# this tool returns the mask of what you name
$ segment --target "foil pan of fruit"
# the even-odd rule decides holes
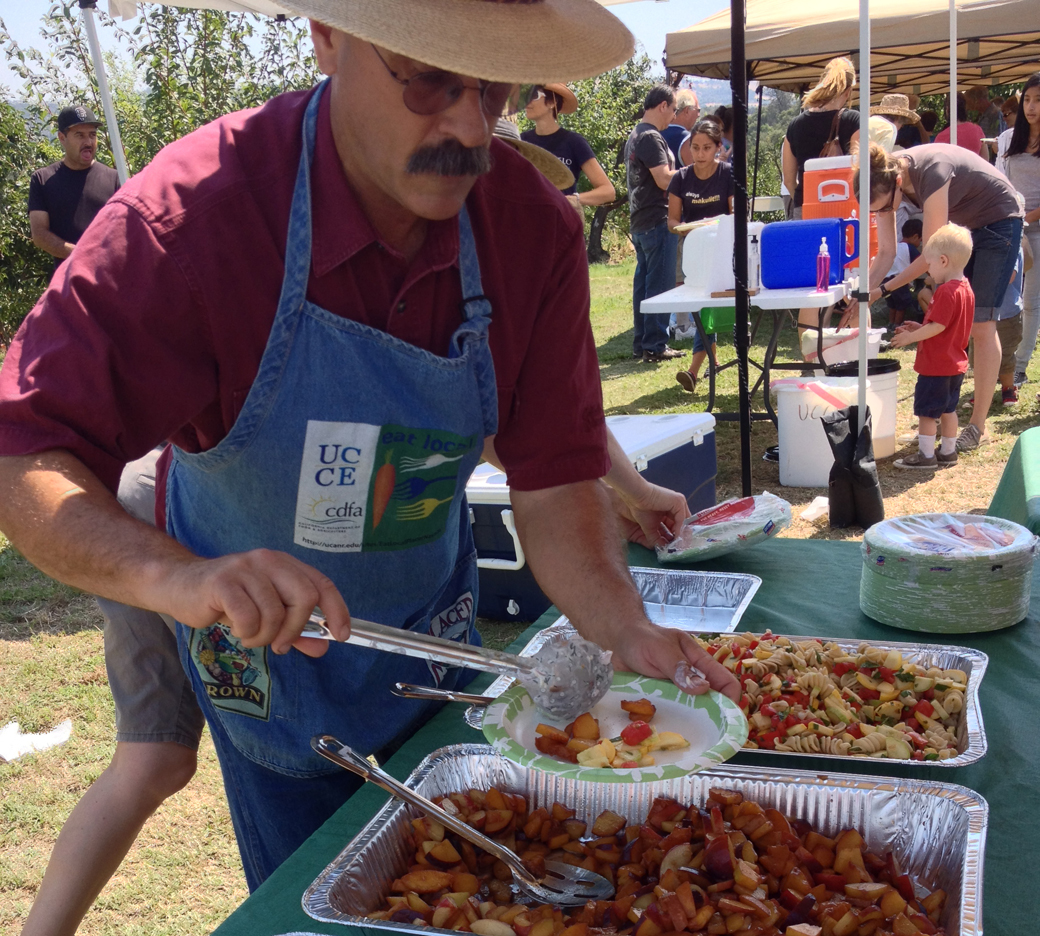
[[[726,765],[679,779],[636,785],[587,783],[520,767],[483,745],[455,745],[432,753],[413,773],[406,783],[509,846],[530,866],[552,858],[590,866],[616,883],[615,898],[564,911],[525,905],[492,860],[399,800],[389,802],[325,869],[303,895],[303,910],[319,921],[413,934],[460,931],[486,936],[570,936],[632,929],[632,936],[660,936],[668,931],[770,933],[782,932],[847,934],[881,932],[973,936],[982,934],[983,859],[988,821],[988,803],[970,788],[939,782]]]
[[[901,642],[879,642],[744,632],[730,635],[696,634],[697,641],[740,678],[744,691],[740,704],[749,718],[749,736],[743,750],[848,760],[864,758],[957,768],[975,762],[986,754],[988,746],[979,700],[979,687],[988,665],[988,654],[967,647]]]
[[[643,598],[648,619],[660,625],[700,633],[729,633],[734,631],[761,584],[761,578],[752,574],[706,572],[644,568],[631,568],[633,578]],[[576,631],[566,616],[560,616],[551,626],[536,634],[519,655],[532,656],[556,634],[573,635]],[[498,677],[483,694],[495,699],[515,682],[509,677]],[[467,711],[464,719],[472,727],[481,730],[484,708],[476,705]]]

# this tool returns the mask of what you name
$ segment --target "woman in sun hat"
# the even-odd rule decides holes
[[[525,102],[525,116],[535,124],[535,128],[522,132],[521,140],[550,152],[573,174],[574,183],[563,192],[576,207],[605,205],[615,199],[615,189],[585,138],[577,132],[561,127],[558,116],[575,113],[578,106],[577,96],[563,83],[548,83],[533,86],[529,91]],[[589,191],[577,192],[577,181],[583,172],[591,185]]]
[[[871,140],[880,144],[889,152],[904,149],[905,145],[899,142],[903,127],[909,127],[911,133],[916,132],[919,137],[915,145],[929,142],[927,135],[921,127],[920,118],[916,111],[910,108],[910,101],[907,95],[895,93],[884,95],[879,105],[870,107],[869,135]],[[885,132],[875,131],[882,121],[889,126],[881,129]],[[883,138],[891,137],[892,143],[886,146]]]

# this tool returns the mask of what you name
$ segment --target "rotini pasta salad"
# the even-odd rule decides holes
[[[697,637],[699,644],[739,677],[743,690],[741,703],[751,726],[745,747],[787,752],[927,761],[945,760],[958,755],[960,714],[964,708],[968,676],[963,670],[921,666],[904,659],[900,651],[879,649],[862,642],[854,653],[820,638],[794,640],[767,632],[759,636],[746,633]]]

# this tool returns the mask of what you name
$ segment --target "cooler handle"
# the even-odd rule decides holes
[[[513,541],[516,559],[512,560],[495,558],[477,558],[477,565],[478,569],[490,569],[506,571],[517,571],[525,566],[526,560],[516,529],[512,510],[503,509],[501,513],[503,524]]]
[[[847,181],[839,179],[829,179],[818,184],[817,201],[823,203],[837,201],[845,201],[849,199],[850,195],[850,187]],[[833,192],[827,194],[827,188],[834,188]]]
[[[854,218],[852,219],[842,219],[843,228],[842,233],[842,238],[844,242],[846,254],[845,263],[856,260],[859,255],[860,244],[859,233],[859,220]],[[848,255],[848,243],[847,232],[850,227],[853,232],[853,252]]]

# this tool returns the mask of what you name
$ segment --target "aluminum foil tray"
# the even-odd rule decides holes
[[[883,642],[824,637],[819,639],[833,643],[852,653],[864,642],[880,649],[900,651],[904,657],[919,665],[962,670],[968,674],[965,702],[958,724],[959,752],[955,757],[937,761],[896,760],[885,758],[869,758],[816,753],[808,754],[746,748],[741,754],[799,758],[827,759],[849,763],[865,763],[899,764],[923,767],[959,767],[976,762],[986,754],[988,747],[979,700],[979,687],[989,661],[988,654],[966,647],[903,642]],[[817,639],[813,637],[786,635],[773,635],[784,636],[795,642]],[[715,635],[707,632],[698,635],[708,639]]]
[[[655,796],[664,794],[685,802],[704,802],[711,787],[725,786],[808,823],[829,837],[848,827],[859,829],[872,852],[893,851],[906,871],[925,889],[943,888],[949,894],[942,923],[950,936],[981,936],[983,861],[989,806],[980,795],[962,786],[922,780],[902,780],[838,773],[830,775],[727,765],[676,780],[634,785],[585,783],[519,767],[484,745],[456,745],[433,752],[413,773],[406,783],[429,797],[458,790],[498,788],[524,794],[533,808],[559,801],[577,810],[578,818],[590,822],[604,809],[614,810],[632,822],[643,823]],[[303,910],[319,921],[413,934],[448,932],[429,927],[365,919],[364,914],[378,908],[389,893],[391,882],[408,868],[412,858],[410,819],[417,815],[409,805],[392,799],[326,868],[303,895]]]

